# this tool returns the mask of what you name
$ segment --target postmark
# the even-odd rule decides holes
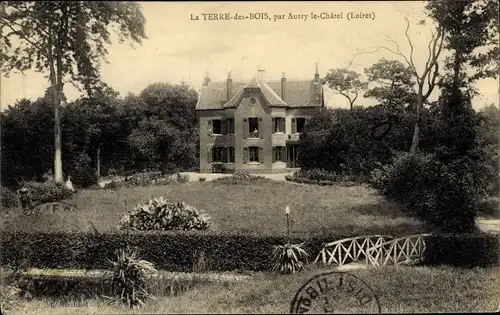
[[[364,281],[357,277],[346,272],[333,271],[317,275],[308,280],[296,293],[292,301],[290,308],[290,314],[301,314],[308,313],[313,314],[336,313],[381,313],[381,309],[378,297],[368,285]]]

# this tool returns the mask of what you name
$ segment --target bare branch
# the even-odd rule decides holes
[[[434,89],[436,85],[436,79],[438,75],[438,62],[434,63],[434,69],[432,77],[432,79],[430,79],[430,75],[431,71],[429,71],[428,84],[428,89],[427,93],[423,95],[423,99],[424,103],[428,98]]]
[[[435,38],[436,32],[431,31],[431,34],[432,36],[428,44],[428,55],[429,57],[426,62],[425,67],[426,68],[430,67],[429,66],[430,58],[434,55],[433,53],[435,46]]]

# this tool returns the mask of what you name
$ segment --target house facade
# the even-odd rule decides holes
[[[282,172],[288,169],[297,167],[296,163],[298,156],[297,147],[298,141],[307,120],[312,114],[314,110],[324,106],[323,89],[316,66],[316,72],[310,80],[287,80],[284,73],[280,81],[266,81],[264,70],[259,70],[257,76],[248,82],[233,82],[229,73],[226,82],[212,82],[206,74],[196,107],[199,125],[200,147],[200,173],[247,171],[253,173],[269,173]]]

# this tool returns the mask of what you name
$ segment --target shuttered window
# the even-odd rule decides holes
[[[248,147],[248,161],[251,162],[259,162],[260,152],[259,147]]]
[[[272,120],[272,127],[273,133],[284,133],[285,131],[285,118],[283,117],[273,117]]]
[[[243,136],[244,138],[248,138],[249,136],[249,127],[248,120],[249,119],[245,118],[243,120]]]
[[[234,147],[227,147],[227,163],[234,163],[235,161],[235,152]]]
[[[285,162],[286,156],[286,152],[285,147],[281,146],[276,146],[278,147],[273,147],[273,163],[276,162]]]
[[[208,147],[207,152],[207,163],[210,163],[208,164],[212,163],[213,154],[212,151],[212,147]]]

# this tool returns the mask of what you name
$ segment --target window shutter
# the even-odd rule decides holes
[[[221,122],[221,134],[224,135],[226,134],[226,125],[227,121],[226,119],[222,119]]]
[[[227,147],[228,148],[223,148],[222,154],[223,156],[223,161],[224,163],[228,163],[229,159],[228,154],[229,156],[229,148]]]
[[[207,163],[210,163],[208,164],[212,163],[213,153],[212,147],[208,147],[207,154]]]
[[[258,156],[258,161],[261,163],[263,163],[263,147],[259,147]]]
[[[258,125],[257,128],[259,132],[259,136],[262,140],[263,138],[263,130],[261,130],[262,120],[263,119],[259,117],[258,121]]]
[[[274,117],[272,117],[271,128],[273,134],[275,131],[276,118]]]
[[[212,121],[211,119],[207,121],[208,125],[208,135],[211,135],[212,133]]]
[[[285,118],[281,118],[279,122],[279,128],[280,132],[286,133],[285,132]]]
[[[248,163],[249,161],[249,152],[248,147],[244,147],[243,149],[243,153],[244,163]]]
[[[297,131],[296,119],[294,118],[292,118],[292,134],[296,133]]]
[[[245,138],[249,138],[249,130],[248,119],[244,118],[243,121],[243,137]]]
[[[280,158],[281,162],[286,162],[286,152],[285,147],[280,147]]]
[[[277,153],[276,155],[277,151],[277,147],[273,147],[273,153],[272,151],[273,160],[272,160],[274,164],[276,161],[276,157]]]

